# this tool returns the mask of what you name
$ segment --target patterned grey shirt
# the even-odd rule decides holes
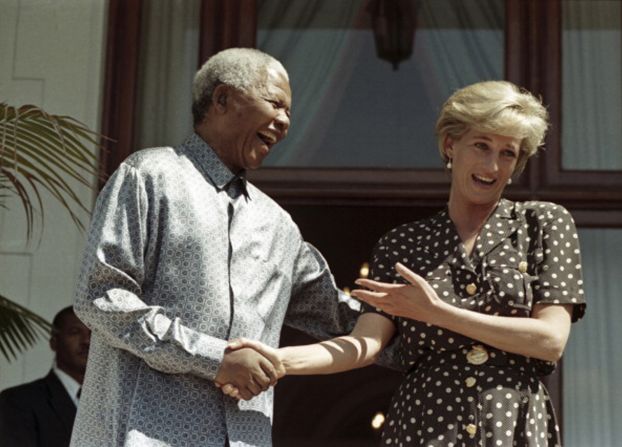
[[[232,446],[271,446],[272,389],[245,403],[224,396],[212,383],[221,363],[227,339],[243,336],[277,347],[283,323],[322,339],[349,332],[357,315],[348,299],[339,293],[324,259],[313,247],[303,241],[296,225],[285,211],[253,185],[231,173],[207,144],[195,134],[178,148],[157,148],[135,152],[118,168],[99,195],[92,221],[75,303],[76,313],[92,330],[89,361],[71,446],[223,446],[227,436]]]

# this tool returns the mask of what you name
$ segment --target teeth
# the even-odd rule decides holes
[[[494,183],[495,179],[476,175],[474,175],[474,178],[484,183],[490,184]]]

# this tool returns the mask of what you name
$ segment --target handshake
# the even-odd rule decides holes
[[[273,386],[286,374],[286,369],[283,363],[283,357],[281,351],[258,341],[241,338],[229,342],[226,349],[221,366],[215,378],[215,385],[222,390],[224,394],[237,399],[249,400]]]

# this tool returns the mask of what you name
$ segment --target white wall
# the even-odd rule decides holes
[[[0,0],[0,100],[12,105],[33,104],[40,106],[50,113],[73,116],[95,130],[99,130],[105,30],[106,0]],[[21,205],[16,201],[9,202],[9,211],[0,209],[0,290],[2,294],[18,302],[51,321],[57,310],[72,303],[84,239],[61,206],[48,195],[43,195],[45,223],[39,244],[36,236],[30,244],[26,242],[25,221]],[[36,346],[9,363],[0,356],[0,390],[41,376],[49,370],[53,357],[46,340],[42,340]],[[93,192],[82,186],[79,193],[87,205],[92,206]],[[89,223],[86,215],[83,222]]]

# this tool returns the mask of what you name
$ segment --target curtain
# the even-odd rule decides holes
[[[620,344],[622,337],[622,326],[619,321],[622,314],[622,301],[620,297],[620,273],[622,269],[620,258],[622,251],[622,229],[581,229],[579,233],[582,251],[582,261],[587,307],[585,318],[573,326],[564,357],[563,393],[564,397],[564,446],[569,447],[583,447],[587,446],[610,447],[619,446],[622,438],[622,380],[619,375],[622,370],[622,358]]]
[[[143,3],[143,16],[141,22],[141,50],[139,64],[135,149],[157,146],[175,146],[181,143],[192,130],[192,118],[191,107],[192,101],[191,88],[193,76],[198,67],[200,0],[150,0]]]
[[[266,160],[265,165],[297,167],[349,167],[422,168],[441,167],[434,135],[434,124],[441,104],[456,89],[479,80],[504,78],[504,0],[413,0],[416,17],[413,54],[395,70],[389,62],[379,59],[376,52],[370,17],[365,0],[334,1],[318,0],[264,0],[259,2],[258,47],[280,59],[289,71],[293,92],[293,115],[289,136]]]
[[[310,166],[326,137],[326,132],[338,118],[338,107],[343,99],[360,47],[355,44],[356,33],[350,32],[362,10],[363,1],[352,0],[337,2],[288,0],[268,0],[259,3],[257,47],[279,59],[289,72],[293,93],[292,126],[287,140],[279,145],[267,161],[266,165],[293,166]]]
[[[562,89],[562,165],[564,169],[599,170],[622,170],[622,3],[618,1],[567,0],[562,3],[562,21],[563,27],[562,56],[563,62]]]

